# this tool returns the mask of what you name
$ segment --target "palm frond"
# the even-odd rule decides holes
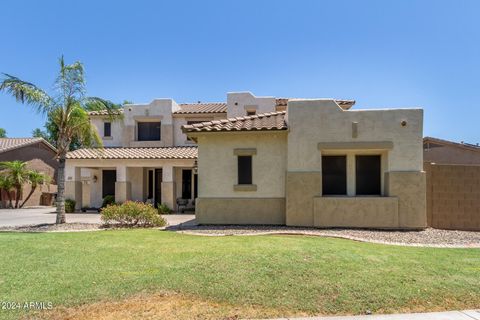
[[[43,114],[47,114],[53,107],[53,99],[44,91],[33,84],[29,82],[24,81],[14,76],[7,74],[3,73],[3,78],[0,84],[0,91],[4,91],[12,95],[17,101],[31,105],[39,112]]]
[[[112,121],[118,120],[123,118],[122,106],[114,103],[108,100],[97,97],[87,97],[84,101],[84,108],[88,111],[106,111],[106,116]]]
[[[84,68],[82,63],[78,61],[71,64],[65,64],[63,56],[59,60],[60,68],[60,72],[55,82],[55,86],[60,93],[63,100],[63,105],[68,104],[68,100],[79,100],[84,96],[85,92],[85,87]]]

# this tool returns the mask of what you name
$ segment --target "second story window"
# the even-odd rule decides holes
[[[137,123],[138,131],[138,141],[160,141],[161,139],[161,123],[159,122],[139,122]]]
[[[111,123],[109,122],[104,122],[104,137],[111,137]]]

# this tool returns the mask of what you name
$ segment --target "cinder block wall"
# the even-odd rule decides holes
[[[470,230],[480,230],[480,165],[441,165],[425,163],[424,168],[427,173],[427,222],[429,226],[436,228],[447,229]]]

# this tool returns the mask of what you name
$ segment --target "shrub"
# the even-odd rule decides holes
[[[67,213],[71,213],[75,212],[75,209],[76,201],[71,199],[66,199],[65,202],[65,212]]]
[[[158,214],[171,214],[172,212],[172,210],[165,204],[157,204],[157,208]]]
[[[113,222],[128,227],[139,226],[148,227],[146,226],[158,227],[165,226],[166,222],[157,212],[157,210],[150,204],[146,204],[141,202],[127,201],[120,205],[117,204],[109,205],[101,210],[101,218],[107,225]]]
[[[103,198],[102,206],[101,207],[103,208],[108,206],[109,205],[115,204],[115,197],[112,195],[108,195]]]

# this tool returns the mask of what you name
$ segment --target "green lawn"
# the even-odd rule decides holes
[[[124,230],[118,231],[63,233],[0,233],[0,301],[51,301],[56,306],[70,306],[106,299],[117,299],[140,292],[171,291],[236,305],[254,305],[315,314],[362,313],[366,310],[386,312],[413,310],[457,309],[479,307],[480,295],[480,249],[447,249],[404,247],[362,243],[338,239],[297,236],[210,237],[192,236],[157,230]],[[18,316],[18,313],[0,311],[0,318]]]

